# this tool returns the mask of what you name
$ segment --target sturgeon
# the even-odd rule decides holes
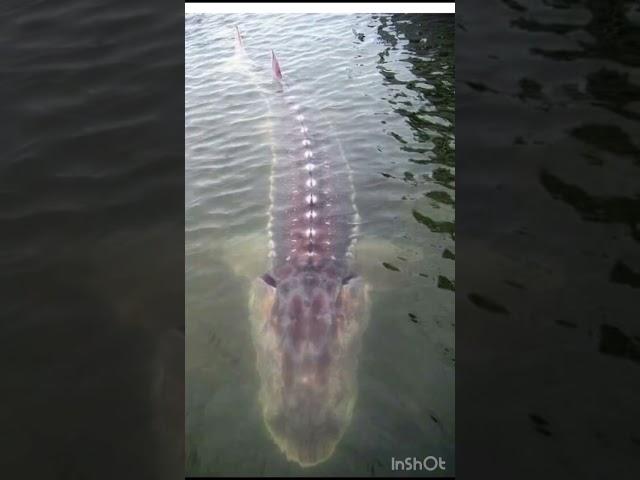
[[[318,118],[313,121],[292,95],[275,53],[271,51],[272,72],[279,89],[270,100],[274,160],[272,165],[268,232],[269,236],[269,270],[253,280],[250,298],[250,310],[260,383],[260,403],[265,424],[275,442],[289,459],[303,466],[315,465],[329,459],[350,423],[357,395],[356,373],[362,334],[368,321],[369,288],[354,267],[353,252],[359,220],[350,168],[337,137],[320,134],[322,121]],[[242,37],[237,29],[236,46],[243,49]]]

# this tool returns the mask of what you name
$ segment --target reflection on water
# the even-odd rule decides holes
[[[455,206],[453,17],[430,15],[216,15],[187,15],[185,32],[186,240],[186,297],[187,474],[374,475],[391,473],[391,458],[440,456],[447,461],[447,474],[454,474],[454,320]],[[269,53],[272,48],[277,52],[290,95],[300,103],[309,132],[318,131],[331,147],[339,145],[351,168],[360,221],[358,239],[370,241],[362,277],[371,284],[370,319],[362,341],[352,392],[344,422],[344,434],[328,459],[307,469],[288,459],[279,449],[294,437],[281,438],[281,430],[292,420],[269,415],[260,399],[261,377],[265,381],[265,362],[280,351],[277,344],[256,359],[248,300],[270,304],[269,282],[260,284],[264,292],[250,298],[250,282],[236,272],[245,268],[260,274],[266,272],[272,146],[290,134],[278,128]],[[230,59],[234,56],[234,25],[239,25],[250,65],[240,70]]]
[[[171,12],[139,2],[78,1],[3,3],[0,36],[2,47],[2,131],[0,173],[0,277],[1,397],[0,422],[5,441],[0,452],[2,477],[114,479],[124,474],[132,478],[176,479],[184,467],[183,370],[184,347],[183,298],[183,133],[179,127],[182,113],[182,20]]]
[[[479,3],[469,2],[458,8],[456,37],[458,93],[458,163],[465,175],[460,176],[457,227],[459,250],[458,292],[462,298],[457,311],[466,346],[459,371],[459,395],[474,395],[474,403],[456,418],[467,443],[474,445],[460,453],[477,470],[495,471],[495,458],[501,458],[501,468],[521,474],[524,464],[532,478],[551,475],[598,478],[613,475],[629,475],[628,460],[636,456],[632,439],[638,432],[626,421],[639,397],[630,384],[637,382],[637,306],[640,193],[638,189],[640,69],[640,9],[637,1],[505,0]],[[615,452],[592,471],[583,460],[598,457],[597,449],[615,445]],[[502,440],[487,442],[482,427],[492,424]],[[624,386],[611,384],[613,378],[623,379]],[[519,449],[513,449],[511,438],[520,440]],[[615,298],[605,303],[603,295]]]

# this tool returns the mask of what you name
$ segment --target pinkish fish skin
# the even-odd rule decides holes
[[[282,74],[279,63],[277,59],[273,50],[271,51],[272,55],[272,69],[274,77],[278,80],[282,80]]]
[[[241,34],[240,33],[238,26],[235,26],[236,34],[236,40],[239,47],[243,48],[244,46]]]
[[[299,105],[280,88],[275,88],[273,103],[289,107],[273,125],[292,128],[283,132],[283,137],[293,141],[287,154],[274,163],[272,178],[280,180],[271,186],[272,211],[270,229],[272,254],[268,271],[253,280],[250,298],[250,308],[260,385],[260,402],[264,421],[272,438],[289,460],[306,467],[324,462],[332,455],[350,423],[357,395],[357,368],[361,337],[368,320],[368,286],[353,269],[348,253],[352,240],[356,211],[351,199],[352,188],[340,156],[323,156],[324,148],[311,149],[323,139],[310,133]],[[275,54],[271,49],[272,74],[282,88],[287,84]]]

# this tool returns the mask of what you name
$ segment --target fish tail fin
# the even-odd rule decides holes
[[[244,46],[241,34],[237,25],[235,25],[236,37],[236,47],[243,50]]]
[[[282,74],[279,63],[277,59],[273,50],[271,50],[272,64],[272,69],[274,77],[278,80],[282,80]]]

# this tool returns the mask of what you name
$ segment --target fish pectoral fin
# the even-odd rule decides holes
[[[411,277],[418,274],[424,255],[422,249],[413,246],[413,248],[397,245],[387,240],[376,238],[358,239],[354,247],[354,268],[366,279],[373,291],[382,291],[397,287],[399,281],[410,281]]]
[[[269,239],[267,233],[260,232],[238,237],[230,238],[225,243],[222,250],[223,254],[223,260],[237,276],[253,279],[267,271],[269,262]]]

